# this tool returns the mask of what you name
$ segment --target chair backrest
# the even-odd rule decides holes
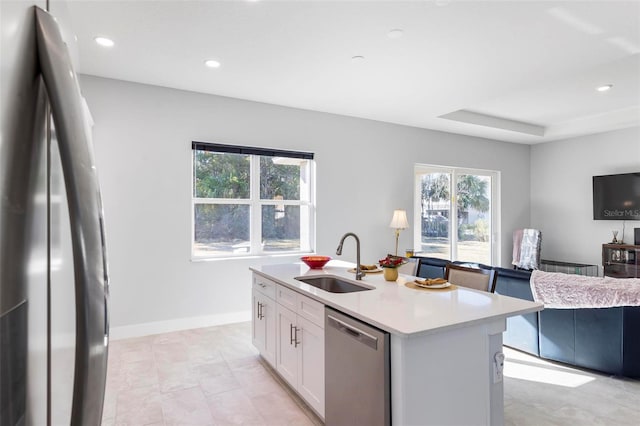
[[[406,263],[399,267],[398,270],[399,273],[412,276],[417,276],[416,274],[418,266],[418,262],[417,259],[413,258],[408,258]]]
[[[447,264],[445,271],[445,278],[449,282],[458,286],[470,288],[495,293],[496,277],[496,272],[492,269],[488,269],[472,268],[454,264]]]
[[[402,264],[398,269],[399,273],[412,276],[416,276],[418,265],[418,259],[411,257],[409,258],[404,258],[406,263]],[[393,254],[388,254],[387,257],[400,257]]]
[[[415,275],[422,278],[444,278],[446,264],[450,262],[449,260],[437,258],[425,257],[418,257],[417,259],[418,261],[416,273]]]

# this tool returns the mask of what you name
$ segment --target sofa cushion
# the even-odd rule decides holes
[[[623,355],[623,307],[603,309],[575,309],[575,365],[619,375],[622,375]]]
[[[563,310],[550,309],[539,312],[539,342],[540,356],[547,359],[573,364],[575,361],[575,317],[574,310]]]

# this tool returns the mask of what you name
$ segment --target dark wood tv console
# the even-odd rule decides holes
[[[614,244],[602,244],[602,263],[604,270],[604,275],[619,278],[640,278],[640,245]]]

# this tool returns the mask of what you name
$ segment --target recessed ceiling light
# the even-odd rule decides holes
[[[354,63],[359,63],[364,61],[364,56],[359,56],[360,55],[356,56],[352,56],[351,61]]]
[[[221,65],[222,64],[218,61],[209,59],[211,60],[206,60],[205,63],[206,66],[212,68],[219,68]]]
[[[106,47],[110,47],[114,46],[114,41],[108,38],[99,36],[94,38],[95,42],[101,46]]]
[[[606,92],[610,90],[613,86],[612,84],[606,84],[608,85],[603,85],[596,88],[597,91],[600,92]]]
[[[402,37],[403,35],[403,30],[401,29],[392,29],[394,30],[390,30],[387,35],[390,39],[397,39]]]

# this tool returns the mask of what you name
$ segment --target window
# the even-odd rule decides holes
[[[314,246],[314,162],[312,153],[272,150],[268,149],[193,142],[193,201],[192,258],[203,258],[285,253],[311,252]]]
[[[492,264],[498,261],[497,233],[499,228],[498,219],[498,197],[499,173],[495,171],[478,170],[426,165],[415,165],[415,207],[414,214],[415,222],[414,245],[417,250],[428,256],[446,259]]]

